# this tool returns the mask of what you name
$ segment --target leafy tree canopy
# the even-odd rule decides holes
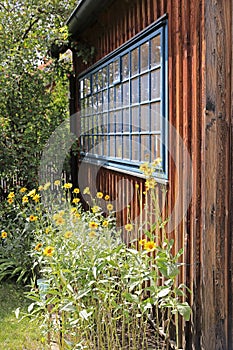
[[[70,63],[53,60],[48,55],[49,49],[54,42],[68,41],[68,33],[64,23],[75,6],[76,0],[6,0],[0,2],[0,44],[1,50],[0,63],[0,177],[11,179],[15,177],[22,180],[28,186],[37,180],[37,171],[41,153],[46,142],[53,131],[68,115],[68,84],[67,75],[72,69]]]

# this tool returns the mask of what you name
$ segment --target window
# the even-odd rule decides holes
[[[106,165],[137,172],[141,163],[153,160],[159,156],[162,160],[163,173],[160,171],[160,176],[166,177],[167,171],[167,134],[166,130],[167,108],[167,95],[166,91],[167,81],[167,54],[166,21],[164,20],[152,25],[121,47],[107,56],[79,77],[80,85],[81,119],[81,144],[82,154],[91,161],[104,161]]]

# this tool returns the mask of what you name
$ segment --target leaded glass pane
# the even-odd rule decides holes
[[[131,76],[137,74],[138,72],[139,65],[138,58],[139,57],[138,52],[138,48],[134,49],[131,53]]]
[[[140,83],[141,90],[140,88],[141,92],[141,102],[146,101],[150,100],[149,99],[149,74],[145,74],[141,76],[141,85]]]
[[[161,106],[160,102],[156,102],[158,103],[152,103],[151,106],[151,131],[160,131],[161,127],[161,112],[160,108]]]
[[[118,158],[122,158],[122,145],[123,147],[122,142],[122,136],[116,136],[116,157]]]
[[[131,82],[131,102],[134,103],[138,103],[139,101],[139,78],[134,78]]]
[[[140,127],[140,122],[139,107],[137,106],[132,108],[132,125],[131,125],[133,133],[134,132],[139,131]]]
[[[125,82],[125,84],[124,82],[122,86],[123,90],[123,106],[125,106],[129,105],[129,82]]]
[[[160,87],[161,89],[160,82],[161,70],[159,69],[157,69],[151,72],[151,100],[160,98]]]
[[[140,139],[138,135],[133,135],[132,138],[132,157],[131,159],[135,161],[139,161],[140,144]]]
[[[141,132],[145,133],[146,131],[147,133],[149,129],[150,131],[150,108],[149,104],[146,104],[141,106],[141,119],[140,117],[141,123]]]
[[[129,54],[127,54],[123,56],[122,59],[122,78],[123,80],[128,78],[129,76]]]
[[[151,66],[152,68],[160,64],[161,62],[161,48],[160,35],[157,36],[151,40]]]
[[[149,69],[149,41],[140,46],[140,71],[142,72]]]
[[[151,161],[151,157],[150,142],[150,137],[147,135],[141,135],[141,161],[145,162],[149,162]]]

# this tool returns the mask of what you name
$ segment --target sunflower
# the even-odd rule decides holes
[[[27,189],[26,187],[22,187],[19,191],[20,193],[24,193],[28,190]]]
[[[104,227],[108,227],[109,222],[106,220],[104,222],[103,220],[102,226]]]
[[[73,214],[77,212],[77,208],[75,207],[74,207],[70,209],[70,213]]]
[[[38,218],[38,217],[34,215],[30,215],[29,220],[29,221],[33,222],[37,220]]]
[[[73,191],[73,193],[77,194],[81,192],[80,191],[79,188],[75,188]]]
[[[90,194],[90,190],[89,187],[85,187],[87,188],[84,188],[83,193],[84,194]]]
[[[93,213],[95,213],[99,212],[101,208],[98,206],[94,206],[91,208]]]
[[[41,251],[40,250],[42,246],[42,243],[38,243],[35,247],[34,249],[37,251]]]
[[[93,238],[94,237],[96,236],[96,232],[95,231],[91,231],[90,233],[89,231],[89,237]]]
[[[127,231],[129,231],[127,232],[132,231],[133,227],[133,225],[129,223],[125,225],[126,232]]]
[[[15,201],[11,198],[8,198],[7,201],[10,205],[11,204]]]
[[[149,252],[151,252],[155,250],[156,246],[157,245],[153,242],[155,241],[149,241],[144,244],[144,249],[148,251]]]
[[[152,179],[148,179],[145,183],[145,187],[148,189],[154,189],[156,185],[157,184],[155,179],[151,178]]]
[[[64,235],[64,236],[66,239],[70,238],[73,234],[73,232],[71,231],[66,231]]]
[[[109,195],[105,195],[104,199],[107,201],[111,198],[110,197]]]
[[[139,239],[139,244],[140,246],[144,247],[147,241],[146,239],[141,239],[140,241]]]
[[[148,171],[149,167],[149,163],[144,163],[140,166],[139,170],[143,172],[144,173]]]
[[[32,198],[35,202],[36,203],[38,203],[40,199],[40,195],[39,194],[35,194]]]
[[[100,199],[103,198],[103,193],[101,192],[97,192],[96,197]]]
[[[56,220],[56,224],[59,225],[63,225],[65,222],[64,218],[62,216],[58,216]]]
[[[93,221],[92,220],[89,224],[89,228],[93,229],[97,229],[99,225],[99,224]]]
[[[111,211],[113,210],[113,205],[112,204],[108,204],[107,207],[108,210]]]
[[[76,204],[80,202],[80,199],[78,198],[74,198],[72,201],[72,203]]]
[[[14,198],[15,196],[14,192],[11,192],[8,194],[8,198]]]
[[[159,157],[155,159],[152,164],[154,167],[157,167],[159,164],[161,167],[162,159]]]
[[[50,188],[51,183],[49,182],[47,182],[44,186],[44,188],[43,188],[45,191],[48,190],[49,186]]]
[[[1,238],[3,239],[7,238],[7,232],[3,231],[1,234]]]
[[[62,186],[66,189],[71,189],[72,187],[72,183],[66,183]]]
[[[23,196],[22,198],[22,202],[23,204],[28,203],[29,200],[27,196]]]
[[[50,246],[48,246],[44,249],[43,254],[46,256],[52,256],[54,251],[54,247]]]
[[[35,196],[36,192],[36,189],[31,190],[28,194],[28,196],[32,197]]]

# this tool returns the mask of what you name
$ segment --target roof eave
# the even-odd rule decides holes
[[[71,14],[66,23],[69,29],[70,35],[71,33],[72,38],[74,38],[79,34],[80,34],[89,26],[94,22],[97,16],[97,14],[101,12],[106,6],[108,4],[112,1],[108,0],[82,0],[77,6]]]

